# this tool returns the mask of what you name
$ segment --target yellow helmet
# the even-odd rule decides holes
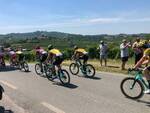
[[[138,45],[138,47],[146,47],[146,44],[149,42],[146,40],[141,40]]]

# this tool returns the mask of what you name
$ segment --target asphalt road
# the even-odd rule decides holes
[[[139,101],[135,101],[125,98],[122,94],[120,90],[120,83],[124,76],[97,72],[96,77],[92,79],[76,76],[71,75],[71,84],[68,86],[63,86],[57,82],[52,82],[43,77],[38,76],[34,71],[34,65],[30,65],[31,72],[26,73],[21,71],[12,69],[8,67],[0,72],[0,84],[5,88],[5,94],[3,99],[0,103],[0,113],[150,113],[150,95],[144,95]]]

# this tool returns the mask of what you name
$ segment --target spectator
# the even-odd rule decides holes
[[[125,70],[125,65],[128,60],[129,54],[129,50],[130,44],[128,43],[127,42],[124,38],[121,45],[120,44],[121,56],[122,63],[121,68],[123,70]]]
[[[135,42],[133,43],[132,48],[134,52],[135,56],[135,64],[140,60],[143,55],[142,49],[140,48],[139,47],[140,42],[140,38],[137,38]]]
[[[101,67],[104,59],[105,65],[106,67],[107,65],[107,54],[108,48],[106,44],[105,45],[104,41],[101,41],[99,46],[100,52],[100,63]]]

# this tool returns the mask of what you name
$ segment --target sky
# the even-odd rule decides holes
[[[40,30],[41,31],[56,31],[69,33],[94,35],[95,34],[113,34],[126,33],[130,34],[135,33],[150,33],[150,0],[0,0],[0,34],[13,33],[31,32]]]

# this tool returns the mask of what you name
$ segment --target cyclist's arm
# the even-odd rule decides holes
[[[71,58],[71,59],[75,59],[76,57],[77,52],[75,51]]]
[[[147,58],[147,56],[145,54],[137,63],[134,67],[135,68],[136,68],[142,65],[142,64]]]
[[[148,64],[150,62],[148,59],[146,60],[141,64],[143,65]]]
[[[47,58],[45,62],[48,63],[49,63],[49,62],[51,58],[50,59],[50,54],[49,52]]]

